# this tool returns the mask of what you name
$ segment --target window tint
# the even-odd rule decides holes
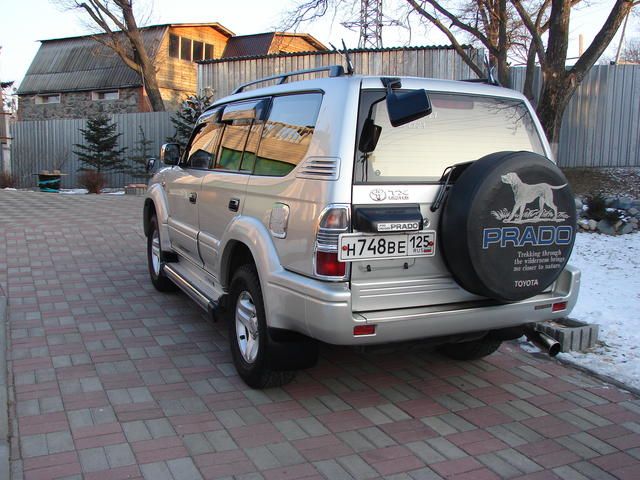
[[[242,159],[244,149],[249,131],[253,121],[246,119],[238,119],[229,124],[225,125],[224,131],[219,150],[215,168],[229,170],[239,170]]]
[[[323,95],[319,93],[279,96],[274,98],[268,120],[264,126],[262,133],[262,137],[255,162],[254,175],[277,176],[286,176],[303,159],[308,149],[314,130]]]
[[[186,166],[193,168],[209,168],[212,163],[223,125],[218,123],[208,122],[200,126],[188,149],[187,161]]]
[[[375,150],[368,155],[357,151],[355,178],[356,182],[389,183],[437,181],[448,166],[477,159],[492,152],[503,151],[529,151],[544,155],[544,151],[531,116],[524,103],[518,100],[455,94],[429,93],[433,108],[433,114],[399,127],[392,127],[387,114],[386,103],[382,101],[373,107],[373,120],[383,129]],[[382,98],[384,94],[378,91],[364,91],[362,95],[359,124],[361,128],[372,101]]]
[[[176,35],[170,34],[169,39],[169,56],[173,58],[179,58],[180,54],[179,55],[180,41],[180,37]]]

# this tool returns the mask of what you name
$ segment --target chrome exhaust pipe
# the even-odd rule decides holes
[[[554,357],[560,352],[561,348],[561,344],[557,341],[548,335],[542,332],[538,331],[533,328],[526,328],[525,333],[527,340],[543,351],[547,352],[550,357]]]

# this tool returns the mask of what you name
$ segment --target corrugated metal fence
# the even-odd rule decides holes
[[[223,98],[239,85],[257,79],[292,71],[346,63],[339,52],[331,52],[308,52],[300,54],[285,54],[253,58],[217,60],[198,65],[198,92],[212,94],[217,98]],[[363,75],[395,75],[416,76],[446,79],[478,78],[451,47],[409,47],[374,50],[365,49],[349,51],[356,73]],[[472,58],[478,59],[478,64],[482,64],[482,50],[468,48],[467,51]],[[305,79],[304,75],[296,79]]]
[[[563,167],[621,167],[640,166],[640,65],[597,65],[592,68],[572,98],[564,114],[558,150],[558,164]],[[524,84],[525,68],[513,68],[512,73],[512,80],[514,88],[521,90]],[[534,81],[535,92],[539,91],[540,71]]]
[[[62,187],[67,188],[77,187],[77,169],[81,166],[76,154],[74,144],[83,144],[83,137],[80,129],[86,128],[86,119],[66,119],[62,120],[30,121],[16,122],[12,128],[12,172],[17,177],[22,187],[34,186],[37,178],[32,175],[41,171],[58,169],[67,175],[63,177]],[[166,112],[142,113],[108,115],[117,126],[117,131],[122,134],[119,138],[119,148],[124,147],[128,149],[124,156],[128,159],[136,154],[136,144],[139,140],[139,126],[143,129],[146,138],[153,142],[148,149],[150,156],[157,156],[161,145],[166,141],[166,137],[173,135],[174,129],[170,122],[170,114]],[[108,187],[121,187],[129,183],[137,183],[144,180],[128,174],[120,173],[106,173]]]

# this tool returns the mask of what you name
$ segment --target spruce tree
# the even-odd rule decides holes
[[[207,107],[211,104],[212,96],[200,95],[189,95],[182,103],[180,109],[169,119],[175,128],[175,135],[167,138],[167,141],[180,144],[182,148],[185,148],[198,118]]]
[[[126,163],[122,156],[127,148],[118,148],[118,140],[121,134],[116,132],[117,125],[111,122],[107,116],[102,114],[87,119],[86,129],[80,129],[85,140],[85,144],[73,144],[79,150],[73,150],[82,164],[77,171],[93,171],[100,173],[107,171],[122,171],[126,170]]]
[[[154,141],[147,139],[146,135],[141,125],[139,125],[138,139],[136,141],[133,149],[134,155],[130,157],[131,165],[129,172],[133,177],[148,179],[152,174],[147,172],[146,169],[147,162],[150,155],[151,146]]]

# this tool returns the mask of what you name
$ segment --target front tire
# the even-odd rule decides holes
[[[276,371],[271,369],[269,354],[273,344],[269,337],[261,288],[258,275],[253,265],[242,265],[235,273],[231,282],[230,295],[229,342],[234,364],[239,375],[249,387],[259,389],[280,386],[290,382],[295,376],[295,371]]]
[[[500,340],[485,338],[480,339],[467,342],[445,344],[438,347],[438,351],[444,355],[455,360],[465,361],[476,360],[490,355],[499,349],[502,341]]]
[[[162,269],[163,264],[162,253],[157,217],[153,215],[150,220],[149,227],[149,233],[147,239],[147,254],[148,266],[151,282],[158,291],[163,292],[172,292],[177,290],[176,286],[164,273]]]

